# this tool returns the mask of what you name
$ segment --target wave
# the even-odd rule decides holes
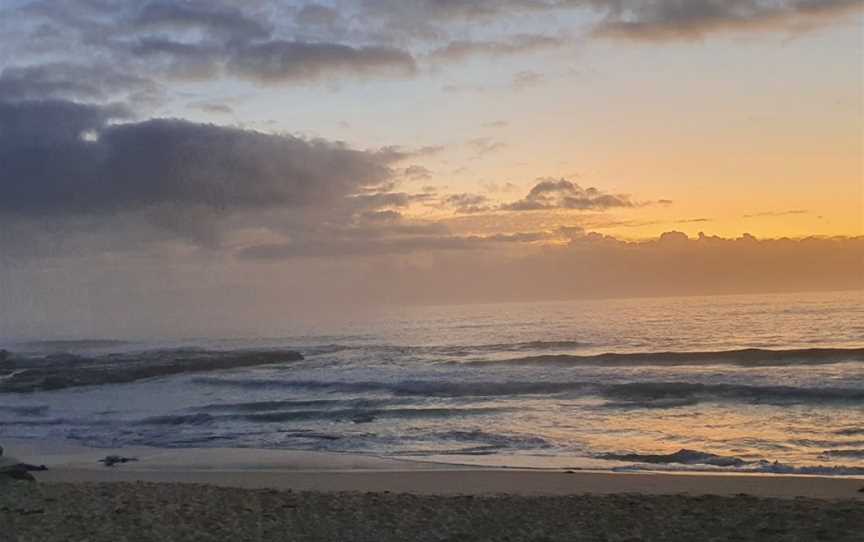
[[[207,425],[222,420],[235,420],[262,423],[323,420],[340,422],[369,423],[379,419],[396,418],[401,419],[483,415],[502,411],[502,408],[419,408],[390,408],[374,409],[352,408],[321,410],[301,410],[262,412],[239,414],[214,415],[203,413],[160,416],[145,418],[137,423],[141,425],[165,425],[169,426],[188,425]]]
[[[731,456],[725,456],[694,450],[682,449],[676,452],[668,454],[640,454],[636,453],[624,454],[615,454],[613,453],[601,454],[594,456],[599,459],[654,464],[691,464],[709,465],[723,467],[737,467],[745,465],[745,461],[737,457]]]
[[[486,447],[499,449],[506,448],[529,449],[544,449],[553,447],[547,440],[541,437],[530,435],[507,434],[491,433],[486,431],[476,430],[453,430],[451,431],[436,433],[429,436],[436,441],[450,441],[474,443],[483,443]]]
[[[387,399],[323,399],[301,400],[282,400],[229,403],[216,403],[195,407],[195,410],[207,412],[264,412],[291,409],[314,407],[355,408],[370,408],[412,402],[407,400],[400,401],[389,398]]]
[[[835,431],[835,434],[849,436],[864,435],[864,427],[852,427],[850,428],[845,428]]]
[[[170,426],[183,425],[204,425],[213,423],[217,418],[213,416],[205,413],[196,413],[198,414],[180,415],[174,415],[156,416],[143,419],[138,423],[145,425],[166,425]]]
[[[807,402],[864,402],[864,389],[854,388],[809,388],[786,386],[755,386],[735,384],[711,384],[676,382],[638,382],[611,385],[607,385],[603,391],[605,397],[624,401],[635,405],[663,400],[688,399],[695,401],[717,401],[728,400],[775,404],[781,404]]]
[[[827,450],[821,453],[819,457],[823,459],[844,458],[864,459],[864,449],[835,449],[831,450]]]
[[[211,386],[247,389],[282,388],[356,393],[361,392],[384,392],[399,396],[452,397],[495,397],[529,395],[546,395],[577,392],[583,395],[594,395],[613,400],[604,406],[634,407],[645,406],[662,407],[665,401],[668,407],[710,401],[743,401],[755,403],[782,404],[809,402],[864,402],[864,388],[809,388],[785,386],[754,386],[738,384],[711,384],[680,382],[642,382],[607,384],[593,382],[507,381],[498,382],[408,381],[399,382],[290,380],[260,379],[227,379],[207,377],[193,379],[194,383]]]
[[[291,350],[261,350],[215,351],[187,349],[175,349],[88,357],[68,354],[57,356],[31,357],[9,357],[0,368],[5,373],[0,380],[0,392],[19,393],[62,389],[72,387],[124,383],[185,373],[216,371],[300,361],[305,358],[299,353]]]
[[[708,465],[689,465],[679,464],[657,465],[630,465],[623,467],[616,467],[610,470],[617,472],[727,472],[732,471],[736,473],[761,474],[801,475],[814,476],[864,476],[864,467],[841,465],[816,465],[796,466],[776,462],[772,463],[766,462],[760,464],[731,468]]]
[[[637,453],[623,454],[608,453],[595,455],[597,459],[610,460],[635,463],[624,467],[614,467],[612,471],[694,471],[731,470],[744,473],[761,473],[813,475],[852,476],[864,475],[864,467],[844,465],[821,465],[799,466],[784,464],[776,461],[772,462],[764,459],[749,461],[733,456],[725,456],[697,450],[683,449],[669,454],[641,454]],[[864,450],[833,450],[833,457],[826,451],[823,460],[830,460],[834,457],[859,458],[864,456]]]
[[[509,343],[500,343],[473,345],[453,346],[417,347],[428,351],[433,354],[443,354],[450,355],[455,357],[473,355],[478,353],[493,352],[515,352],[532,351],[555,350],[567,350],[571,349],[584,348],[591,345],[588,343],[573,340],[541,341],[532,341]]]
[[[232,417],[247,421],[260,422],[280,422],[313,420],[350,421],[354,423],[370,423],[379,419],[394,418],[402,419],[421,418],[444,418],[454,416],[467,416],[486,415],[503,411],[501,408],[389,408],[385,409],[352,409],[296,411],[258,413]]]
[[[630,399],[622,401],[608,401],[600,406],[603,408],[612,409],[667,409],[698,405],[702,401],[697,397],[687,396],[689,397],[668,397],[639,399]]]
[[[10,413],[17,416],[28,417],[35,417],[44,416],[49,409],[49,405],[25,406],[10,406],[0,405],[0,413]]]
[[[491,352],[518,352],[568,350],[588,347],[590,343],[572,340],[544,341],[543,340],[521,342],[466,345],[427,345],[423,346],[411,345],[369,344],[322,344],[297,348],[309,357],[334,354],[346,351],[364,350],[377,353],[428,356],[466,357]]]
[[[573,355],[567,354],[534,356],[495,361],[474,361],[466,363],[484,365],[535,365],[636,367],[634,366],[683,366],[706,365],[733,365],[745,367],[802,366],[834,364],[848,362],[864,362],[864,348],[820,348],[777,350],[751,348],[747,349],[720,351],[671,352],[609,353],[594,355]]]
[[[515,395],[559,393],[592,386],[594,384],[567,382],[558,383],[550,382],[467,382],[411,381],[392,382],[370,381],[336,381],[257,379],[227,379],[211,377],[200,377],[193,379],[193,383],[210,386],[247,389],[284,388],[355,393],[362,392],[388,392],[398,396],[455,397],[485,397]]]

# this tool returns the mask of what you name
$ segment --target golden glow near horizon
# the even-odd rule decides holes
[[[447,222],[469,233],[483,232],[481,224],[496,221],[516,231],[546,225],[577,225],[625,239],[651,238],[669,230],[735,237],[747,232],[762,237],[861,236],[864,204],[864,122],[861,71],[862,46],[858,27],[837,29],[834,34],[801,35],[782,42],[762,37],[736,45],[728,40],[661,46],[652,51],[627,49],[633,45],[596,46],[582,53],[586,73],[565,74],[514,93],[498,89],[456,93],[447,107],[456,112],[456,131],[485,141],[486,149],[459,141],[423,162],[433,174],[408,186],[437,185],[449,193],[474,192],[504,203],[523,197],[539,177],[566,178],[584,187],[593,186],[610,193],[627,194],[642,205],[632,209],[609,209],[602,218],[583,211],[452,217]],[[599,58],[618,55],[621,64],[610,68],[591,55],[595,48]],[[447,211],[418,208],[416,216],[450,216]],[[671,200],[671,205],[650,204],[658,199]],[[471,109],[477,108],[495,110],[481,115]],[[662,75],[653,75],[652,69],[663,69]],[[462,113],[476,124],[468,126]],[[647,58],[652,66],[640,68]]]
[[[134,304],[142,328],[173,314],[182,325],[194,311],[255,324],[291,309],[401,304],[849,289],[862,288],[864,157],[863,4],[825,0],[710,2],[596,0],[588,2],[377,0],[373,2],[322,2],[310,11],[306,2],[99,2],[71,0],[55,11],[31,0],[0,0],[0,282],[3,305],[23,307],[5,329],[17,332],[48,319],[33,315],[69,315],[89,306],[97,324]]]

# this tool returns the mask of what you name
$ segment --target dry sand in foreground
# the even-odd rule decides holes
[[[360,541],[462,541],[481,540],[536,541],[672,541],[749,540],[768,541],[861,541],[864,530],[864,502],[859,500],[769,499],[744,496],[606,495],[544,496],[446,496],[381,493],[322,493],[230,488],[205,485],[166,483],[38,483],[8,482],[0,485],[0,538],[4,542],[105,541],[280,541],[305,540]]]

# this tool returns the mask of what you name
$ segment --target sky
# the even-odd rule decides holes
[[[864,31],[863,0],[361,0],[312,3],[268,0],[0,0],[0,304],[0,335],[96,336],[279,333],[281,323],[304,315],[391,305],[846,289],[864,288]]]

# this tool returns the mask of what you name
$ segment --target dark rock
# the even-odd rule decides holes
[[[37,471],[48,470],[44,465],[36,466],[20,462],[16,459],[9,457],[3,457],[4,449],[0,445],[0,478],[29,481],[37,481],[29,471]]]
[[[129,462],[138,461],[138,458],[130,458],[117,455],[110,455],[98,461],[103,463],[107,467],[112,467],[117,464],[123,464]]]

